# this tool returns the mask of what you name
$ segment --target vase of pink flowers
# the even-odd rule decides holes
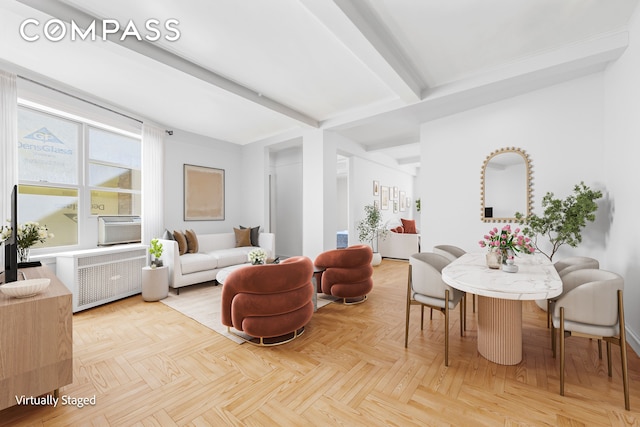
[[[535,249],[531,242],[530,238],[524,236],[519,228],[512,229],[510,223],[499,229],[495,226],[488,234],[484,235],[484,239],[479,241],[479,245],[484,248],[488,248],[487,259],[487,265],[491,268],[499,269],[502,264],[507,264],[509,259],[513,265],[514,256],[518,253],[523,253],[530,254],[535,252]]]

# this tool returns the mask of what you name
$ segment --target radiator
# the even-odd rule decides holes
[[[98,245],[102,246],[125,243],[137,243],[141,242],[141,218],[136,216],[98,216]]]
[[[142,268],[147,265],[147,247],[143,245],[124,245],[120,246],[59,254],[56,258],[56,272],[61,281],[69,288],[73,295],[73,313],[136,294],[141,293],[142,273]]]

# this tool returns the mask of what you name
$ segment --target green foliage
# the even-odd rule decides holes
[[[587,221],[594,222],[597,208],[596,200],[602,197],[602,191],[593,191],[582,182],[574,187],[574,193],[563,200],[554,198],[553,192],[548,192],[541,201],[545,213],[540,217],[534,214],[527,217],[517,211],[515,215],[518,223],[526,225],[522,231],[527,236],[533,239],[535,248],[551,261],[554,255],[563,244],[567,244],[572,247],[577,247],[582,240],[581,231]],[[538,245],[538,236],[544,236],[551,243],[552,247],[549,253],[542,251]]]
[[[419,213],[421,210],[421,199],[419,198],[415,200],[416,205],[416,209]]]
[[[159,259],[161,256],[163,252],[163,245],[159,241],[157,238],[155,238],[151,240],[150,245],[149,252],[155,259]]]
[[[379,237],[384,239],[386,237],[387,231],[384,227],[382,216],[379,209],[378,209],[373,205],[367,205],[365,208],[365,218],[360,221],[357,226],[358,235],[361,242],[371,242],[371,246],[375,252],[378,248],[374,246],[374,241],[377,247],[377,241]]]

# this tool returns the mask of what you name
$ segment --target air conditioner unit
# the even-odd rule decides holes
[[[103,246],[126,243],[141,243],[141,218],[137,216],[98,216],[98,245]]]

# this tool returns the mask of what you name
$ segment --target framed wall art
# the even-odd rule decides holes
[[[389,207],[389,187],[385,186],[381,186],[383,187],[380,187],[381,195],[381,204],[380,208],[383,210],[387,210]]]
[[[224,169],[220,169],[184,164],[184,221],[225,220],[225,173]]]
[[[379,186],[379,181],[375,180],[373,182],[373,195],[375,196],[379,196],[379,190],[380,184]]]

